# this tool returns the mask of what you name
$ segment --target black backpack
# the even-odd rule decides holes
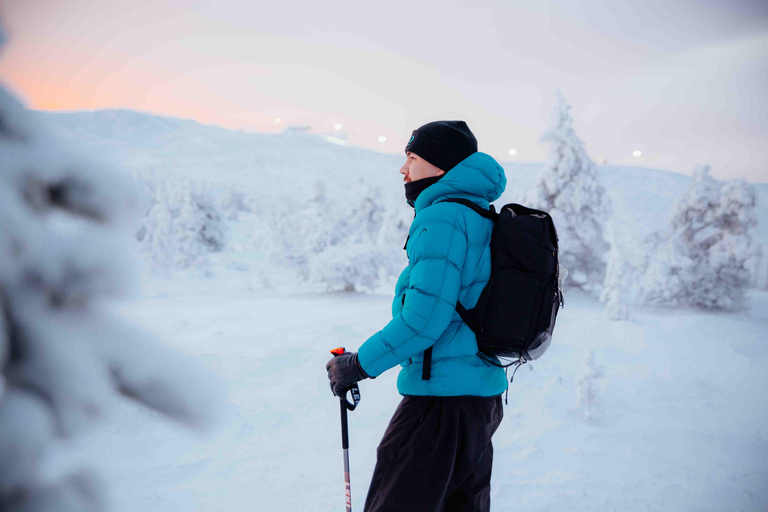
[[[480,354],[491,364],[504,367],[538,359],[549,347],[559,307],[564,305],[559,273],[558,252],[558,238],[553,221],[549,214],[517,204],[506,204],[498,214],[492,204],[490,210],[483,209],[471,201],[463,199],[447,199],[446,202],[455,202],[470,208],[479,214],[495,222],[491,242],[491,277],[481,294],[475,307],[468,311],[458,302],[455,308],[464,321],[476,334]],[[431,346],[424,354],[423,379],[429,381],[432,350]],[[505,365],[497,363],[496,357],[516,359],[512,363]]]

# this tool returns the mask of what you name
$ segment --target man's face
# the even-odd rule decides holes
[[[404,175],[404,182],[411,182],[430,177],[439,176],[446,173],[434,165],[428,162],[414,153],[410,151],[406,153],[406,160],[399,172]]]

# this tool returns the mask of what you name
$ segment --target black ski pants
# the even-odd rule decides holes
[[[493,452],[491,440],[503,417],[501,395],[493,397],[461,396],[457,397],[405,396],[397,408],[377,450],[377,460],[365,505],[365,512],[490,512],[490,486]]]

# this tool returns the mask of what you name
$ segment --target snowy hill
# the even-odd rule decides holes
[[[202,125],[193,121],[163,117],[123,110],[104,110],[91,112],[57,113],[39,113],[60,129],[65,140],[85,150],[118,162],[135,174],[173,176],[191,180],[202,180],[247,190],[259,198],[273,197],[277,193],[291,193],[297,198],[305,197],[315,181],[321,180],[342,197],[355,192],[363,181],[381,186],[383,191],[398,200],[402,195],[401,175],[397,172],[404,159],[399,155],[385,154],[342,144],[323,135],[298,133],[274,134],[256,134]],[[641,236],[666,224],[675,199],[681,196],[690,182],[691,177],[667,171],[637,167],[602,165],[599,169],[601,179],[615,206],[615,216],[626,229]],[[522,163],[502,162],[508,178],[507,191],[500,201],[521,201],[538,180],[544,163]],[[755,184],[758,196],[757,219],[768,219],[768,184]],[[768,244],[768,224],[758,226],[756,237],[761,244]],[[403,210],[408,208],[402,200]]]
[[[258,195],[267,195],[278,189],[291,189],[318,179],[342,183],[342,178],[361,177],[368,179],[386,179],[387,173],[397,163],[397,158],[354,147],[347,147],[331,142],[318,135],[302,133],[270,134],[256,134],[202,125],[193,121],[163,117],[123,110],[103,110],[101,111],[65,113],[39,113],[61,130],[64,139],[86,150],[115,161],[120,161],[125,168],[136,174],[159,174],[193,180],[201,180],[246,188]]]

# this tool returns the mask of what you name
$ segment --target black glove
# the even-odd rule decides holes
[[[357,353],[353,352],[336,356],[329,360],[326,366],[331,389],[335,396],[341,397],[351,388],[353,384],[359,381],[370,377],[362,368],[359,363]]]

